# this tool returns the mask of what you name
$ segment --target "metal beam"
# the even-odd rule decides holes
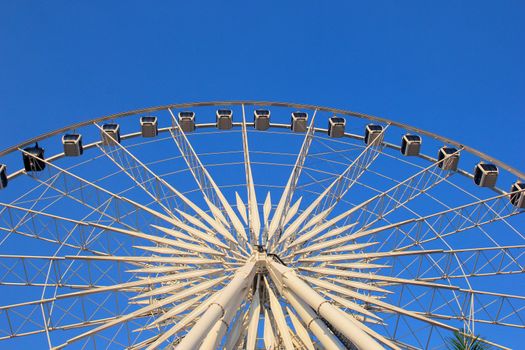
[[[335,328],[340,332],[359,349],[367,350],[371,350],[375,349],[379,350],[384,349],[377,342],[359,327],[355,323],[359,321],[354,321],[350,318],[345,318],[342,311],[332,305],[296,275],[294,271],[274,261],[267,261],[269,267],[278,280],[274,282],[281,284],[292,291],[296,295],[313,308]]]

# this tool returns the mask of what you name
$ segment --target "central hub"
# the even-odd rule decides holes
[[[256,248],[254,253],[256,265],[257,273],[264,273],[266,270],[266,263],[267,253],[265,247],[256,244],[255,248]]]

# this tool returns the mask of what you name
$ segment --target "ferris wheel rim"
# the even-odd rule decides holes
[[[170,108],[182,108],[201,107],[204,105],[202,104],[193,104],[187,105],[173,105],[179,107],[152,107],[159,111],[168,111],[170,112],[173,119],[173,121],[177,126],[178,127],[173,126],[173,127],[162,128],[163,130],[164,131],[172,133],[175,130],[179,130],[179,133],[183,136],[185,140],[183,141],[188,142],[189,146],[190,145],[189,140],[185,137],[181,127],[179,125],[174,114],[173,113]],[[314,106],[308,105],[287,104],[285,105],[278,105],[278,107],[285,107],[301,109],[315,110],[314,116],[313,116],[310,124],[309,131],[306,136],[304,140],[308,139],[308,135],[310,131],[311,131],[313,135],[313,131],[319,132],[320,134],[328,132],[327,131],[327,129],[324,129],[315,127],[313,122],[315,118],[315,114],[319,109]],[[249,126],[255,126],[255,124],[253,123],[247,123],[245,119],[244,111],[244,107],[245,103],[240,102],[239,101],[238,106],[242,105],[243,109],[243,119],[242,123],[233,123],[233,126],[239,127],[241,125],[242,129],[243,142],[247,140],[247,134],[246,127]],[[151,109],[146,109],[148,110],[141,109],[143,110],[137,110],[129,112],[125,112],[120,114],[120,117],[115,117],[115,115],[111,115],[106,117],[102,120],[109,120],[118,118],[123,117],[134,116],[138,116],[143,113],[150,113],[147,111],[151,111]],[[392,187],[387,191],[382,191],[383,194],[386,193],[391,190],[397,188],[405,183],[411,183],[409,182],[408,182],[412,177],[417,176],[421,174],[425,174],[430,170],[426,169],[428,168],[418,167],[419,168],[417,173],[409,178],[404,178],[404,181],[397,184]],[[118,146],[115,144],[116,149],[119,150],[129,152],[129,151],[125,148],[128,147],[130,151],[132,146],[133,147],[139,146],[145,144],[146,142],[143,143],[139,142],[138,143],[132,142],[131,144],[127,144],[127,146]],[[248,164],[248,167],[250,167],[250,162],[249,156],[250,152],[248,149],[248,146],[243,144],[244,158],[244,162],[238,163],[239,164]],[[381,150],[383,148],[382,147],[395,149],[399,150],[399,146],[394,144],[390,144],[393,147],[388,147],[389,144],[383,140],[378,144],[382,146],[381,147],[377,153],[378,154],[383,154]],[[101,127],[97,124],[97,120],[93,121],[94,120],[90,121],[83,122],[83,126],[94,126],[99,129],[103,134],[104,136],[104,132]],[[205,106],[216,106],[218,107],[222,105],[230,106],[235,103],[229,102],[210,102],[205,104],[207,105]],[[281,104],[279,103],[273,103],[271,104],[263,102],[257,102],[249,101],[246,103],[251,103],[251,105],[258,106],[276,106],[276,104]],[[56,130],[53,133],[55,136],[61,132],[70,130],[72,128],[79,128],[81,127],[77,125],[72,126]],[[140,132],[135,132],[137,133],[133,133],[122,135],[122,139],[129,139],[140,136]],[[350,138],[357,139],[363,141],[363,137],[364,136],[346,133],[344,134],[345,138]],[[278,124],[270,123],[270,127],[291,129],[290,128],[290,124]],[[55,160],[60,159],[63,154],[64,153],[59,153],[47,159],[44,161],[50,163]],[[215,127],[217,125],[214,123],[206,123],[204,124],[196,124],[196,127],[209,128]],[[361,156],[368,151],[370,147],[369,146],[363,147],[360,146],[359,151],[361,151],[361,153],[356,159],[362,158],[363,159],[365,158]],[[284,242],[283,240],[284,245],[283,252],[284,253],[292,249],[292,246],[286,243],[289,239],[288,237],[285,241],[283,236],[283,238]],[[434,163],[438,163],[440,162],[433,158],[432,157],[421,154],[420,157],[428,161],[430,161]],[[266,209],[263,207],[267,205],[265,200],[264,205],[262,201],[257,201],[255,198],[254,202],[256,206],[256,208],[262,207],[264,212]],[[336,114],[344,115],[348,115],[349,112],[343,113],[337,112],[340,110],[332,109],[324,109],[322,110],[327,111]],[[257,186],[249,183],[253,182],[253,179],[248,180],[247,178],[245,185],[242,182],[238,184],[234,184],[233,186],[241,186],[241,185],[247,186],[251,185],[252,186]],[[471,174],[466,172],[461,169],[457,169],[452,172],[458,173],[472,177],[472,175]],[[291,134],[288,132],[289,133],[278,131],[272,130],[274,131],[268,131],[269,134],[274,134],[280,136],[280,134]],[[455,278],[464,278],[468,282],[469,275],[462,271],[459,271],[464,274],[463,277],[461,277],[461,275],[456,276],[452,276]],[[294,251],[294,252],[293,256],[297,255],[299,258],[305,254],[305,252],[297,251],[293,247]],[[98,148],[97,146],[102,146],[101,141],[97,141],[92,143],[90,143],[91,147]],[[100,149],[101,152],[109,158],[117,165],[118,161],[117,161],[110,156],[102,149]],[[219,134],[223,131],[216,130],[218,131],[212,132],[208,132],[198,133],[195,135],[202,134],[200,135],[209,134]],[[328,301],[323,301],[322,304],[317,305],[317,313],[319,313],[319,311],[323,305],[327,305],[328,308]],[[426,217],[423,217],[416,212],[410,212],[413,214],[410,214],[416,216],[421,219],[426,220]],[[316,289],[314,290],[319,290],[324,288],[320,285],[316,285],[314,281],[315,288],[312,284],[312,287]],[[143,168],[149,171],[150,170],[146,168],[149,166],[149,163],[140,163]],[[497,244],[496,243],[497,247],[492,247],[489,249],[500,249],[502,250],[508,247],[502,247]],[[317,277],[321,276],[325,272],[323,271],[316,271],[316,274],[313,274]],[[343,142],[343,140],[340,141],[334,140],[331,141],[335,142],[346,143],[350,144],[354,143],[346,140]],[[430,317],[433,317],[439,320],[439,319],[440,314],[436,313],[435,314],[431,314]],[[422,251],[418,251],[418,254],[426,254],[432,251],[428,250],[428,251],[423,250]],[[368,120],[379,121],[383,121],[383,120],[379,118],[377,119],[362,117],[367,119]],[[245,225],[243,224],[244,227],[249,226],[247,227],[251,227],[252,223],[248,223],[245,218]],[[455,253],[457,252],[461,252],[461,249],[456,249],[450,248],[451,249],[450,251]],[[462,292],[469,292],[474,293],[475,289],[474,291],[472,288],[468,290],[459,290]],[[460,151],[466,150],[465,146],[458,144]],[[348,169],[352,167],[354,163],[354,161],[347,159],[350,163],[350,165],[348,165]],[[153,178],[157,175],[161,176],[159,177],[164,177],[165,174],[161,173],[155,174],[154,175],[152,171]],[[255,216],[259,217],[261,214],[259,209],[256,209]],[[384,252],[380,252],[378,251],[383,250],[380,246],[377,250],[380,254],[385,252],[389,250],[388,246]],[[332,255],[326,255],[321,258],[325,259],[332,259]],[[400,123],[388,122],[387,123],[387,127],[390,125],[397,125]],[[412,130],[407,126],[402,126],[403,131],[408,130]],[[177,144],[177,147],[181,148],[177,142],[175,135],[172,134],[172,138],[174,139]],[[449,305],[449,301],[452,305],[454,300],[447,301],[447,298],[444,298],[445,302]],[[131,259],[132,254],[127,252],[122,256],[126,256],[129,255],[129,259]],[[185,158],[190,156],[186,154],[181,154],[182,158],[186,160],[187,159]],[[333,271],[338,271],[338,269],[334,270],[333,270],[329,271],[331,276],[335,274],[335,272]],[[454,284],[449,281],[448,277],[446,277],[446,283],[452,285]],[[409,304],[403,305],[403,307],[408,308],[410,308],[411,303],[407,303]],[[456,207],[449,210],[445,210],[445,212],[450,212],[450,210],[455,210],[458,208],[462,208],[460,207]],[[298,271],[301,270],[300,264],[294,268]],[[16,149],[22,152],[25,152],[25,150],[19,149],[24,146],[20,146]],[[482,202],[487,201],[492,199],[491,198],[487,199],[480,200],[477,202]],[[196,153],[192,150],[195,154],[195,157],[200,157],[201,153]],[[42,137],[41,140],[43,140],[51,136],[46,136],[47,134]],[[59,167],[56,168],[60,172],[64,172],[64,170]],[[454,316],[451,316],[451,320],[461,320],[458,318],[454,318]],[[248,201],[247,203],[249,204],[251,200],[250,198],[250,194],[248,194]],[[378,195],[377,195],[370,199],[384,198],[382,197],[378,197]],[[221,221],[221,219],[219,215],[214,219],[220,221]],[[435,238],[427,238],[427,241],[422,241],[425,243]],[[321,140],[325,139],[325,135],[320,135]],[[208,204],[212,213],[213,215],[213,207]],[[316,196],[318,195],[322,197],[322,193],[316,193],[314,192]],[[458,305],[461,312],[463,312],[463,307]],[[298,158],[303,152],[302,147],[299,155],[298,153]],[[183,171],[187,171],[187,170],[191,171],[191,168],[188,164],[188,169]],[[446,181],[447,177],[443,175],[442,179]],[[502,197],[506,196],[506,192],[503,192],[501,197]],[[315,251],[319,251],[320,247],[315,247]],[[397,157],[393,157],[394,160],[399,160],[401,159]],[[311,276],[307,271],[304,276]],[[419,133],[425,136],[425,132],[421,131]],[[419,310],[419,306],[415,304],[416,310]],[[104,226],[102,227],[102,226],[98,228],[109,228],[110,227]],[[220,282],[219,280],[220,286],[224,285],[221,280]],[[129,156],[134,158],[133,154],[129,153]],[[399,222],[395,225],[400,225],[404,222]],[[391,281],[386,284],[390,283],[394,283],[396,281],[390,280]],[[5,307],[7,311],[7,307],[11,307],[14,305],[9,305]],[[441,215],[441,211],[435,214],[437,215]],[[443,240],[444,244],[447,244],[447,240]],[[361,277],[354,277],[359,280],[359,278],[363,278],[362,274]],[[429,285],[433,282],[424,282]],[[200,163],[200,167],[205,168],[202,163],[201,165]],[[205,194],[201,187],[200,191],[204,194]],[[399,313],[394,312],[395,315],[399,316]],[[258,164],[257,162],[252,162],[251,164]],[[334,173],[333,176],[337,176],[338,173]],[[385,276],[391,276],[387,273],[385,273]],[[185,195],[186,193],[185,192],[181,192],[181,194]],[[269,197],[270,191],[269,193],[268,191],[267,200]],[[350,207],[354,206],[355,205],[350,203]],[[69,257],[68,255],[69,259],[75,260],[70,256]],[[35,142],[33,138],[30,143]],[[359,183],[356,179],[355,182],[351,182],[354,183]],[[305,266],[309,266],[308,265],[308,261],[305,260],[307,263]],[[89,331],[87,332],[83,334],[88,334],[91,332]],[[451,144],[452,145],[457,145],[449,142],[446,142]],[[292,173],[290,178],[290,180],[293,175],[293,170]],[[291,202],[287,204],[291,207]],[[320,210],[322,215],[322,213],[324,208]],[[372,254],[376,250],[371,250]],[[271,210],[271,200],[270,203],[270,212]],[[214,164],[209,164],[210,166],[214,166]],[[436,184],[439,183],[436,178]],[[160,140],[164,140],[163,138],[159,138]],[[390,223],[387,219],[386,223]],[[462,264],[462,262],[458,262],[458,264]],[[509,295],[510,297],[514,297],[513,295]],[[226,165],[230,165],[227,163],[223,164]],[[297,163],[294,167],[294,168],[297,167]],[[133,176],[128,174],[129,177],[130,175],[133,179]],[[224,187],[220,186],[221,190]],[[341,203],[346,201],[341,200]],[[232,277],[232,275],[231,274],[228,278]],[[401,284],[406,284],[406,281]],[[70,338],[73,339],[77,339],[75,336],[74,338]],[[251,131],[247,133],[250,135]],[[138,162],[140,161],[136,159],[134,159]],[[145,189],[143,189],[147,192],[149,191]],[[276,244],[278,245],[281,241],[280,241]],[[417,242],[418,246],[421,244]],[[409,267],[410,266],[407,266],[407,271]],[[180,153],[183,153],[182,149]],[[372,158],[372,163],[374,158],[370,157]],[[13,176],[15,174],[13,174],[9,176]],[[374,190],[376,189],[372,188],[370,189]],[[260,200],[263,197],[259,197]],[[436,199],[432,198],[432,199],[437,201]],[[302,211],[298,212],[302,214]],[[233,233],[233,228],[231,228],[231,229]],[[321,239],[321,236],[317,237]],[[314,243],[318,241],[314,240]],[[405,240],[401,240],[402,243]],[[269,249],[268,252],[272,252]],[[447,251],[443,251],[444,254]],[[313,255],[319,257],[319,255]],[[235,267],[236,270],[239,267]],[[405,271],[404,267],[402,271]],[[134,274],[133,277],[137,277]],[[479,321],[483,323],[483,320]],[[388,338],[384,340],[389,340],[389,338]],[[227,137],[226,133],[224,136]],[[412,247],[413,246],[409,246],[408,248]],[[168,254],[166,253],[160,253],[163,254]],[[267,289],[270,290],[269,286]],[[361,202],[361,208],[362,206],[363,202],[362,204]],[[335,229],[332,233],[336,231]],[[398,305],[394,303],[393,305]],[[44,321],[45,319],[46,315],[45,317],[44,315]],[[261,163],[259,164],[264,164],[265,163]],[[250,170],[251,173],[250,169],[246,170],[246,171]],[[195,174],[192,175],[195,177]],[[296,243],[299,244],[303,244],[301,243]],[[115,255],[118,257],[118,254]],[[457,322],[455,321],[450,321],[453,322]],[[130,121],[128,120],[126,119],[126,121]],[[467,153],[469,152],[467,149]],[[398,156],[400,156],[399,154],[398,152]],[[344,164],[346,163],[342,163],[340,164]],[[302,164],[300,167],[302,168]],[[312,221],[313,223],[313,219],[312,217]],[[311,233],[312,229],[309,233]],[[323,233],[323,237],[325,236]],[[279,237],[276,239],[279,239],[280,235]],[[519,246],[520,248],[523,246]],[[319,278],[323,278],[325,277],[321,277]],[[452,314],[450,315],[454,315],[456,314]],[[427,185],[423,186],[426,187]],[[508,200],[504,201],[507,202]],[[469,205],[472,203],[467,204]],[[313,248],[313,245],[312,247],[309,248]],[[433,326],[429,327],[432,328]],[[367,143],[366,140],[365,143]],[[364,168],[367,169],[367,167]],[[203,198],[206,199],[206,197]],[[307,226],[307,224],[304,225]],[[316,235],[318,235],[317,232]],[[442,238],[439,239],[442,240]],[[289,257],[288,254],[287,257]],[[321,108],[323,107],[318,107]],[[270,153],[272,152],[267,152]],[[248,153],[248,158],[247,156]],[[287,164],[282,164],[285,165]],[[359,176],[361,175],[356,175]],[[87,180],[82,180],[85,181]],[[123,190],[126,191],[128,190]],[[194,190],[197,191],[199,190]],[[303,190],[306,191],[308,190]],[[364,209],[363,212],[365,211]],[[251,213],[250,216],[251,218]],[[282,224],[285,225],[287,224]],[[316,224],[311,224],[314,225]],[[334,236],[337,237],[339,236]],[[150,254],[152,253],[147,253]],[[234,265],[237,266],[239,265]],[[306,269],[301,269],[304,270]],[[235,270],[230,270],[233,271]],[[215,293],[217,292],[212,292]],[[405,293],[406,294],[409,292]],[[46,330],[47,332],[47,327]]]
[[[29,139],[7,148],[0,151],[0,157],[3,157],[24,147],[68,131],[104,121],[117,119],[147,113],[171,109],[220,106],[256,106],[279,107],[315,110],[348,116],[384,123],[423,135],[427,136],[459,148],[484,160],[492,163],[514,175],[520,179],[525,180],[525,173],[506,163],[485,153],[465,144],[429,131],[382,117],[346,110],[330,107],[307,104],[303,104],[287,102],[245,100],[227,100],[225,101],[214,101],[192,102],[171,104],[149,107],[111,114],[87,120],[60,128]]]
[[[121,135],[121,140],[127,140],[141,137],[141,131]],[[26,173],[25,170],[22,168],[7,176],[10,181]],[[215,123],[196,123],[195,125],[196,129],[211,128],[217,127]],[[274,123],[270,123],[270,128],[289,129],[292,124]],[[435,162],[438,160],[424,153],[420,153],[415,156],[429,162]],[[63,153],[58,153],[47,158],[46,161],[53,162],[67,156]],[[103,141],[99,140],[83,146],[86,151],[87,150],[102,145]],[[344,132],[346,133],[342,136],[345,138],[350,138],[358,140],[364,140],[364,136]],[[461,175],[471,179],[475,176],[462,168],[458,168],[456,172]],[[396,150],[400,150],[400,146],[383,140],[383,146]],[[495,186],[488,189],[500,194],[504,194],[507,192]],[[173,127],[158,128],[159,134],[163,133],[167,133],[174,128]],[[327,133],[327,128],[313,127],[314,131],[317,132]],[[231,125],[238,127],[242,126],[243,122],[235,122]],[[31,141],[30,143],[18,146],[17,150],[19,150],[23,147],[32,143]],[[34,142],[38,142],[47,139],[43,138]],[[253,123],[247,122],[246,125],[253,125]],[[92,125],[90,120],[90,122],[84,126]],[[129,116],[135,115],[134,113]]]

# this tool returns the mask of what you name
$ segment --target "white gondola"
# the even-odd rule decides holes
[[[24,148],[23,158],[24,168],[26,172],[33,171],[41,171],[45,169],[46,163],[43,161],[44,157],[44,149],[38,146],[38,143],[36,143],[35,146],[29,147]]]
[[[295,132],[306,132],[307,128],[307,124],[308,114],[304,112],[293,112],[291,115],[291,130]]]
[[[6,188],[8,184],[7,171],[7,166],[3,164],[0,164],[0,189]]]
[[[480,163],[475,166],[474,172],[474,181],[476,185],[483,187],[494,187],[496,183],[498,177],[499,171],[495,164]]]
[[[103,146],[104,145],[111,145],[115,143],[115,142],[119,143],[121,142],[120,131],[120,125],[112,123],[103,124],[101,133]]]
[[[63,147],[65,156],[79,156],[83,154],[82,136],[79,134],[65,134],[62,138]]]
[[[228,130],[232,128],[233,124],[233,114],[232,110],[224,109],[220,109],[216,111],[216,125],[218,129],[223,130]]]
[[[254,113],[254,127],[258,130],[266,130],[269,128],[270,124],[270,111],[268,110],[255,110]]]
[[[329,137],[338,138],[343,137],[345,133],[346,120],[345,119],[340,117],[335,116],[330,118],[329,117],[328,130],[328,135]]]
[[[191,111],[178,112],[179,124],[183,132],[191,132],[195,130],[195,113]]]
[[[512,185],[510,192],[511,192],[510,199],[511,203],[515,206],[519,208],[525,208],[525,183],[517,182]]]
[[[459,151],[455,148],[445,146],[439,149],[438,156],[438,162],[440,162],[438,165],[440,169],[447,170],[456,171],[458,167],[459,159]]]
[[[365,129],[365,135],[364,140],[366,144],[372,144],[377,145],[381,143],[383,139],[383,127],[380,125],[372,124],[368,124]]]
[[[419,155],[421,147],[422,140],[420,136],[416,135],[407,134],[402,137],[401,152],[403,155],[408,156],[415,156]]]
[[[142,137],[156,137],[158,134],[158,122],[157,117],[153,116],[144,116],[140,118],[141,131]]]

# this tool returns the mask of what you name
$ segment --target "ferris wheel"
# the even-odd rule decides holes
[[[515,346],[525,327],[525,301],[524,286],[525,246],[523,213],[525,206],[525,175],[498,160],[452,140],[390,120],[332,108],[286,103],[233,101],[168,105],[116,114],[65,127],[0,152],[0,348],[165,349],[443,349],[454,332],[503,350]]]

